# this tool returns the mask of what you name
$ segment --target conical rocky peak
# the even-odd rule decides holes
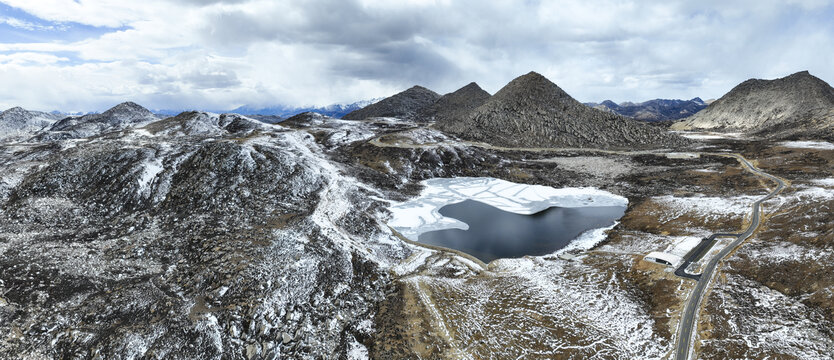
[[[2,112],[2,114],[27,114],[28,112],[27,110],[21,107],[17,106],[8,109]]]
[[[343,119],[356,120],[361,120],[376,117],[394,117],[407,119],[412,117],[425,108],[435,103],[440,97],[440,95],[422,86],[413,86],[413,87],[378,102],[352,112],[342,117]]]
[[[113,125],[134,123],[148,121],[156,118],[154,114],[149,110],[140,105],[133,102],[124,102],[113,107],[102,113],[98,118],[100,120],[105,120]]]
[[[812,75],[807,71],[801,71],[782,78],[772,80],[752,79],[743,82],[702,111],[671,126],[676,130],[692,130],[696,129],[752,133],[775,137],[786,137],[803,133],[812,133],[834,128],[834,89],[824,81]]]
[[[414,118],[419,121],[436,121],[441,122],[448,121],[452,121],[466,114],[484,103],[490,98],[490,94],[482,89],[477,83],[472,82],[452,93],[444,95],[433,104],[422,111]]]
[[[510,82],[495,94],[496,98],[514,99],[521,100],[525,98],[537,98],[546,101],[560,100],[567,99],[574,102],[577,102],[557,85],[539,73],[533,71],[516,78]]]
[[[113,113],[139,113],[147,115],[148,114],[153,114],[149,110],[138,104],[129,100],[128,102],[124,102],[117,105],[111,108],[104,112],[104,114]]]

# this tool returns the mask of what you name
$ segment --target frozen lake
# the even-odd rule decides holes
[[[390,206],[392,214],[389,225],[411,240],[460,250],[487,262],[497,258],[508,258],[529,255],[546,255],[562,250],[590,248],[605,238],[604,230],[611,227],[623,214],[628,202],[625,198],[599,189],[591,188],[555,188],[538,185],[517,184],[494,178],[442,178],[426,180],[422,183],[425,187],[418,198]]]

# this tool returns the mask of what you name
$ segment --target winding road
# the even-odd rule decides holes
[[[674,359],[679,360],[687,360],[692,350],[693,334],[697,328],[697,315],[704,295],[719,263],[754,233],[760,224],[761,216],[761,203],[768,200],[783,190],[787,185],[782,179],[766,173],[752,165],[747,159],[737,154],[721,154],[727,156],[731,156],[739,160],[750,172],[769,179],[777,183],[777,187],[768,194],[753,203],[751,223],[745,231],[740,234],[714,234],[708,239],[710,243],[715,237],[724,236],[737,237],[709,261],[700,276],[684,273],[686,278],[695,279],[697,283],[686,303],[678,329],[677,342]],[[703,249],[694,252],[685,263],[686,267]],[[683,266],[674,272],[680,276],[679,271],[683,273]],[[703,246],[707,239],[698,245]]]

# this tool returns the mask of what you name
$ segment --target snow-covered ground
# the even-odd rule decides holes
[[[727,133],[705,132],[674,131],[679,135],[690,139],[699,140],[704,140],[727,139],[739,138],[742,134],[738,133]]]
[[[792,194],[795,197],[801,199],[810,199],[814,201],[830,200],[834,199],[834,189],[827,188],[821,187],[806,187]]]
[[[750,205],[760,197],[756,196],[739,196],[726,198],[718,197],[695,196],[689,197],[662,196],[653,198],[654,201],[670,209],[663,214],[665,218],[660,221],[666,221],[680,216],[689,212],[693,212],[711,219],[727,216],[744,216],[751,211]]]
[[[824,141],[788,141],[780,143],[781,146],[791,148],[809,149],[830,150],[834,150],[834,144]]]
[[[546,186],[519,184],[493,178],[437,178],[423,181],[424,189],[417,198],[392,205],[389,209],[393,214],[388,224],[409,239],[416,240],[420,234],[429,231],[456,228],[465,230],[469,227],[463,222],[440,215],[438,210],[444,206],[469,199],[479,201],[505,211],[521,214],[532,214],[551,207],[626,206],[628,202],[627,198],[594,188],[566,188],[558,189]]]
[[[834,187],[834,178],[824,178],[826,179],[821,179],[813,180],[813,183],[824,186],[829,187]]]

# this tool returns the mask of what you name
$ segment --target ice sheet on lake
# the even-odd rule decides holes
[[[446,205],[460,202],[469,199],[479,201],[505,211],[521,214],[532,214],[554,206],[565,207],[610,206],[626,206],[628,202],[627,198],[591,187],[558,189],[546,186],[519,184],[493,178],[439,178],[426,180],[422,182],[425,187],[420,196],[409,201],[392,205],[389,209],[393,214],[388,224],[409,239],[416,240],[420,233],[436,230],[456,228],[465,230],[469,227],[463,222],[440,215],[438,210]]]
[[[726,133],[704,132],[678,131],[673,132],[683,137],[696,140],[705,140],[728,139],[739,138],[741,134],[737,133]]]
[[[782,146],[790,148],[815,149],[826,150],[834,150],[834,144],[824,141],[786,141],[779,144]]]

